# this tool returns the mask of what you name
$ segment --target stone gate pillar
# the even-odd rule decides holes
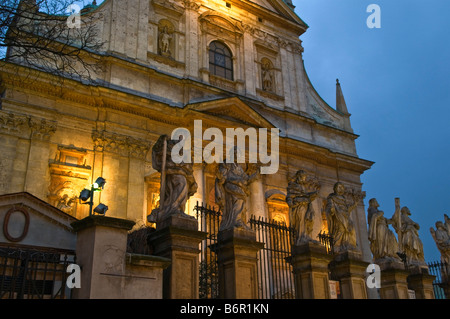
[[[312,242],[309,242],[302,245],[294,246],[292,248],[292,256],[289,262],[292,264],[294,276],[296,295],[296,299],[330,299],[329,277],[328,272],[328,266],[332,258],[333,257],[327,254],[326,247],[320,244]]]
[[[416,299],[435,299],[433,286],[433,282],[436,277],[427,273],[411,273],[407,279],[409,288],[415,291]]]
[[[154,248],[154,254],[171,260],[171,264],[164,272],[163,298],[168,299],[199,299],[199,257],[200,251],[199,246],[202,240],[206,237],[206,233],[198,231],[198,221],[194,218],[188,216],[178,215],[172,215],[162,221],[157,223],[156,231],[150,236],[150,240]]]
[[[347,252],[340,253],[334,256],[334,260],[330,263],[330,269],[333,277],[340,281],[340,289],[343,299],[367,299],[366,280],[366,270],[369,264],[369,263],[362,260],[362,253],[351,251],[345,251]]]
[[[405,270],[403,263],[394,261],[390,262],[380,261],[375,260],[375,264],[380,265],[381,275],[381,280],[379,293],[381,299],[409,299],[407,278],[409,274],[409,272]]]
[[[217,253],[219,273],[219,297],[223,299],[258,299],[257,253],[264,247],[264,243],[261,243],[256,240],[256,231],[240,228],[226,230],[218,232],[218,242]]]

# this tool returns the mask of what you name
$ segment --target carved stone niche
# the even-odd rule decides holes
[[[268,217],[272,222],[272,220],[282,224],[284,223],[287,226],[289,226],[289,208],[286,202],[286,195],[282,192],[278,190],[270,190],[265,193],[266,201],[268,208]]]
[[[256,40],[254,43],[257,54],[257,58],[256,62],[259,70],[258,75],[258,82],[257,93],[263,97],[278,101],[283,101],[285,98],[277,93],[282,92],[282,78],[279,57],[278,47],[274,47],[270,42],[266,41]]]
[[[49,203],[64,212],[78,218],[83,218],[86,212],[84,207],[78,203],[78,197],[82,189],[88,186],[91,175],[91,167],[86,165],[86,161],[87,151],[72,147],[65,147],[59,146],[54,160],[50,161],[49,165],[50,173],[50,181],[48,199]]]

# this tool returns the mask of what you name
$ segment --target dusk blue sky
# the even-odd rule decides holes
[[[335,107],[335,78],[339,78],[349,111],[354,132],[360,136],[356,142],[358,156],[376,162],[362,177],[363,189],[366,193],[365,203],[367,212],[369,198],[376,197],[387,218],[391,218],[394,212],[394,198],[399,197],[402,206],[408,206],[412,214],[411,218],[420,225],[419,235],[424,245],[425,261],[439,260],[440,256],[429,230],[439,220],[444,220],[444,213],[450,214],[449,204],[450,180],[450,46],[449,38],[450,22],[450,1],[442,0],[425,1],[421,0],[294,0],[295,11],[310,27],[301,38],[303,42],[305,67],[313,85],[321,96],[330,106]],[[381,29],[369,29],[365,23],[369,15],[366,11],[368,4],[378,4],[381,9]]]

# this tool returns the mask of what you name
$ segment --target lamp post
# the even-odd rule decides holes
[[[101,177],[98,177],[95,182],[91,185],[91,189],[83,189],[80,193],[80,204],[82,200],[84,202],[86,202],[81,204],[86,204],[90,206],[89,209],[89,216],[91,216],[93,212],[98,214],[105,215],[106,211],[108,210],[108,206],[105,205],[101,203],[94,209],[93,208],[94,192],[97,191],[101,191],[106,183],[105,179]],[[89,202],[85,201],[89,200]]]

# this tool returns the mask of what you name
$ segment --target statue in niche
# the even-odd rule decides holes
[[[193,175],[193,167],[191,163],[174,163],[171,158],[172,148],[181,141],[182,137],[180,134],[180,140],[172,140],[166,135],[162,135],[155,144],[152,149],[152,167],[161,173],[161,183],[159,207],[153,210],[148,219],[149,222],[156,222],[161,221],[170,216],[174,215],[178,215],[189,218],[194,217],[185,214],[185,208],[188,198],[195,194],[197,190],[197,184]]]
[[[444,216],[445,224],[441,221],[435,222],[436,230],[430,227],[430,232],[435,242],[437,247],[441,254],[441,261],[447,264],[447,273],[450,274],[450,218],[445,213]]]
[[[368,218],[369,229],[368,234],[368,238],[370,242],[370,247],[375,261],[384,260],[390,260],[400,262],[400,259],[398,255],[399,249],[397,240],[393,231],[389,229],[389,224],[393,223],[392,219],[388,219],[384,216],[384,212],[379,210],[379,205],[376,198],[369,199]]]
[[[223,213],[219,231],[237,228],[249,229],[247,222],[247,210],[246,206],[249,193],[249,185],[259,177],[259,171],[256,166],[245,163],[237,163],[233,162],[229,163],[220,163],[216,174],[215,187],[215,201]],[[233,148],[235,162],[238,157],[238,148]]]
[[[262,74],[262,80],[263,90],[265,91],[272,92],[274,88],[273,74],[272,69],[271,63],[268,59],[263,59],[262,62],[261,66]]]
[[[394,228],[396,232],[399,239],[399,250],[406,255],[406,263],[409,265],[426,266],[424,259],[423,246],[422,242],[419,237],[418,231],[421,227],[410,218],[411,214],[409,208],[405,206],[400,209],[400,204],[398,198],[396,201],[396,210],[392,218]]]
[[[334,192],[330,194],[327,198],[326,208],[325,208],[330,235],[333,239],[335,252],[342,252],[352,250],[356,250],[356,230],[353,222],[350,217],[351,213],[356,207],[358,203],[356,196],[352,192],[352,201],[348,200],[345,195],[345,187],[342,183],[338,182],[334,184]]]
[[[316,197],[317,197],[320,186],[317,181],[309,179],[305,171],[299,169],[296,173],[293,179],[289,182],[287,192],[286,201],[289,207],[289,217],[291,226],[295,229],[296,233],[295,244],[298,245],[312,240],[311,236],[313,229],[315,213],[312,204]]]
[[[159,48],[160,54],[167,57],[171,57],[171,54],[170,47],[172,39],[172,35],[167,25],[164,25],[160,31],[159,36]]]

